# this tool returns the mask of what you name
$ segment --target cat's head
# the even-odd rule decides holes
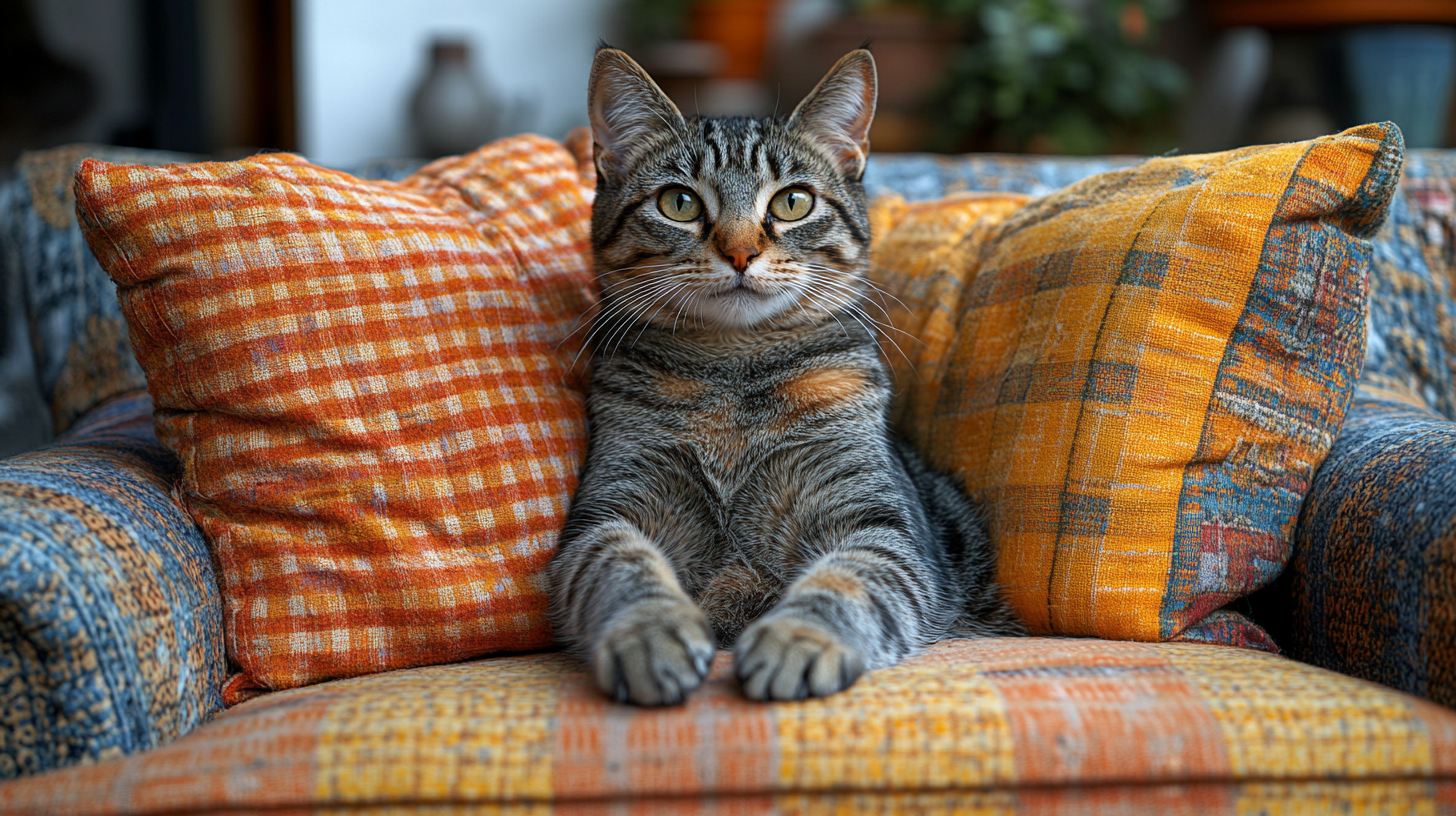
[[[758,328],[823,320],[858,300],[868,259],[869,228],[861,179],[869,150],[868,135],[876,99],[876,71],[870,51],[861,49],[844,56],[787,118],[686,118],[637,63],[619,49],[603,48],[596,55],[589,87],[589,108],[598,177],[592,237],[605,315],[719,329]]]

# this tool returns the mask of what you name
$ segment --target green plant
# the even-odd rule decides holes
[[[622,7],[625,31],[629,45],[638,47],[655,42],[680,38],[686,35],[687,21],[695,0],[626,0]]]
[[[1164,124],[1187,87],[1184,74],[1174,63],[1147,53],[1158,23],[1178,12],[1178,0],[921,0],[932,14],[962,26],[967,39],[950,64],[947,78],[935,100],[937,146],[944,150],[969,146],[1022,150],[1030,148],[1076,154],[1092,154],[1131,144],[1147,148],[1147,136]]]

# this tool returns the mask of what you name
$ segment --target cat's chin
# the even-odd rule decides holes
[[[708,327],[730,331],[757,328],[789,311],[797,300],[797,294],[793,292],[767,293],[754,291],[744,288],[736,288],[704,298],[697,308],[701,319]]]

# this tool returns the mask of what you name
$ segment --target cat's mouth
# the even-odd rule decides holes
[[[762,299],[770,296],[770,293],[766,292],[759,288],[747,277],[741,275],[736,277],[734,281],[716,293],[718,297]]]

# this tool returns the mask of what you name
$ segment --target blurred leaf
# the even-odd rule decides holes
[[[1028,31],[1027,36],[1028,50],[1035,56],[1048,56],[1057,54],[1063,49],[1066,43],[1066,37],[1061,31],[1051,25],[1042,24],[1032,26]]]
[[[1071,155],[1092,155],[1106,151],[1107,140],[1099,126],[1084,114],[1073,112],[1059,117],[1053,125],[1052,136],[1058,150]]]
[[[1182,70],[1170,61],[1152,57],[1145,48],[1156,41],[1157,23],[1175,15],[1181,8],[1180,0],[919,0],[934,13],[957,23],[968,35],[952,61],[935,107],[940,144],[955,145],[975,133],[998,148],[1050,147],[1083,154],[1138,139],[1140,133],[1159,134],[1188,86]]]
[[[1077,91],[1087,90],[1095,85],[1094,71],[1086,62],[1078,61],[1069,61],[1063,65],[1064,84],[1069,89]]]
[[[1023,95],[1019,87],[1007,84],[1000,87],[995,90],[992,106],[993,114],[998,118],[1012,118],[1018,115],[1022,110]]]
[[[1149,84],[1159,92],[1171,98],[1177,98],[1183,96],[1187,91],[1188,83],[1183,71],[1177,65],[1163,59],[1151,59],[1148,64],[1147,72]]]

